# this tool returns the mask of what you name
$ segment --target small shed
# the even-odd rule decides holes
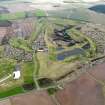
[[[21,76],[21,74],[20,69],[21,71],[20,65],[17,65],[16,64],[15,69],[13,73],[13,78],[16,80],[20,78]]]
[[[14,71],[13,74],[13,78],[16,80],[20,78],[21,76],[20,71]]]

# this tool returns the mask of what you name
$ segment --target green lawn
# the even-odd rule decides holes
[[[23,62],[22,65],[22,72],[25,84],[26,83],[32,83],[33,81],[33,75],[34,67],[34,63],[32,62]]]
[[[46,15],[45,11],[43,10],[38,9],[36,10],[35,11],[35,16],[40,17],[45,17]]]
[[[8,90],[7,88],[7,91],[3,91],[2,93],[0,90],[0,98],[3,98],[14,95],[21,93],[25,92],[24,91],[22,87],[14,87]]]

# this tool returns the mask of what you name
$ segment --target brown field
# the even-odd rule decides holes
[[[90,70],[89,73],[95,77],[97,79],[103,81],[105,81],[105,63],[104,63],[100,65],[98,65],[98,66],[93,68],[93,70]]]
[[[42,91],[38,92],[40,91],[36,92],[35,91],[25,94],[17,96],[12,97],[10,98],[12,105],[54,105],[51,99],[48,95],[46,91]]]
[[[13,27],[14,31],[17,36],[20,36],[21,33],[22,37],[25,37],[23,38],[28,37],[35,31],[35,19],[31,18],[28,18],[30,19],[26,19],[17,21],[14,22]],[[19,30],[20,30],[20,31],[19,32]]]
[[[103,80],[105,80],[105,64],[103,64],[94,68],[92,69],[94,70],[90,70],[90,74],[93,74],[90,76],[88,73],[83,74],[81,77],[76,80],[75,80],[70,83],[62,90],[57,92],[57,94],[55,95],[57,99],[60,104],[61,105],[105,105],[105,99],[104,95],[105,93],[103,93],[103,88],[101,84],[97,82]],[[94,78],[95,76],[98,80],[99,81],[95,80]],[[93,76],[94,74],[94,77],[91,77]]]

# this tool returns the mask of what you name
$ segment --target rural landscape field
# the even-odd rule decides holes
[[[76,0],[72,1],[68,0],[53,0],[55,1],[43,0],[0,0],[0,101],[0,105],[104,105],[105,103],[105,2],[102,0]]]

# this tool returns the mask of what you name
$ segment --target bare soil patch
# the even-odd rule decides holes
[[[92,78],[86,73],[84,74],[79,78],[78,79],[71,82],[72,83],[67,84],[63,90],[57,92],[56,97],[58,100],[60,104],[61,105],[103,105],[105,104],[104,101],[105,100],[103,94],[102,90],[102,86],[99,84]],[[101,67],[101,65],[97,67],[96,66],[96,71],[95,70],[91,71],[94,75],[95,72],[95,77],[96,75],[99,79],[103,79],[104,78],[105,80],[105,75],[102,70],[104,70],[105,68],[105,66],[102,65]],[[99,70],[101,71],[97,71],[97,70]]]
[[[105,81],[105,63],[102,63],[104,64],[98,65],[98,66],[93,68],[93,69],[88,72],[92,75],[97,79],[103,81]]]
[[[46,91],[39,91],[41,92],[37,91],[37,92],[34,91],[26,94],[25,94],[17,96],[12,97],[10,98],[13,105],[54,105],[50,97],[50,95],[49,97]]]

